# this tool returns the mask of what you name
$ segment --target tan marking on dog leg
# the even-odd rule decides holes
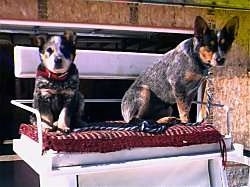
[[[46,131],[54,130],[53,129],[53,116],[51,115],[45,115],[41,114],[42,124],[42,129]]]
[[[178,118],[174,117],[164,117],[159,119],[156,121],[156,122],[160,124],[166,124],[166,125],[170,123],[177,122],[175,123],[179,123],[182,121]]]
[[[67,132],[71,129],[69,127],[70,121],[70,120],[67,116],[67,110],[65,107],[61,110],[57,123],[57,127],[62,130],[66,132]]]
[[[147,85],[143,85],[142,84],[141,89],[140,95],[143,100],[149,100],[150,94],[150,90],[148,86]]]
[[[140,101],[141,105],[139,106],[138,113],[136,117],[137,118],[142,118],[145,114],[146,111],[149,106],[149,102],[151,94],[150,91],[149,87],[146,85],[142,85],[140,89]]]
[[[189,120],[189,112],[190,106],[188,106],[184,103],[182,99],[177,98],[176,100],[179,113],[181,121],[182,122],[187,123]]]

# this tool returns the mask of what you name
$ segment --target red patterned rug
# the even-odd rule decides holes
[[[189,126],[181,124],[174,125],[167,128],[163,132],[157,133],[152,133],[135,131],[125,130],[98,130],[82,131],[72,132],[68,134],[58,134],[54,132],[43,132],[43,151],[51,149],[55,151],[62,152],[103,152],[101,153],[117,151],[124,149],[130,149],[138,147],[178,147],[199,144],[219,143],[223,142],[223,136],[212,126],[205,123],[195,126]],[[36,141],[38,140],[37,131],[37,127],[33,125],[27,124],[21,124],[20,129],[20,133],[26,135],[32,139]]]

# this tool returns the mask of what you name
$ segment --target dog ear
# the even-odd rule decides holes
[[[66,40],[73,43],[74,46],[76,42],[76,40],[77,36],[76,38],[76,33],[70,30],[66,30],[64,33],[64,36]]]
[[[37,36],[32,36],[31,39],[32,46],[33,45],[37,47],[39,47],[39,51],[41,51],[43,46],[47,40],[48,36],[46,35],[35,35]]]
[[[197,16],[194,23],[194,36],[198,39],[202,38],[203,35],[208,31],[209,31],[209,28],[206,22],[202,17],[198,16]]]
[[[234,40],[238,33],[239,23],[239,18],[236,16],[235,16],[229,20],[222,29],[221,31],[224,35],[228,37],[227,39],[231,40],[232,41]]]

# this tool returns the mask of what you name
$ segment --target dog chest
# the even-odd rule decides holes
[[[53,90],[57,92],[63,91],[69,89],[70,89],[74,90],[79,88],[79,80],[77,75],[73,75],[68,78],[62,81],[63,80],[54,80],[47,78],[42,77],[40,76],[36,78],[36,84],[35,82],[36,89],[48,89]]]

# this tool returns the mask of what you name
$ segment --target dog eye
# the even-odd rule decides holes
[[[215,45],[215,41],[211,40],[210,43],[211,46],[214,46]]]
[[[46,52],[47,51],[50,55],[53,53],[53,49],[51,48],[47,48]]]
[[[225,39],[221,39],[220,42],[221,46],[222,45],[225,43]]]

